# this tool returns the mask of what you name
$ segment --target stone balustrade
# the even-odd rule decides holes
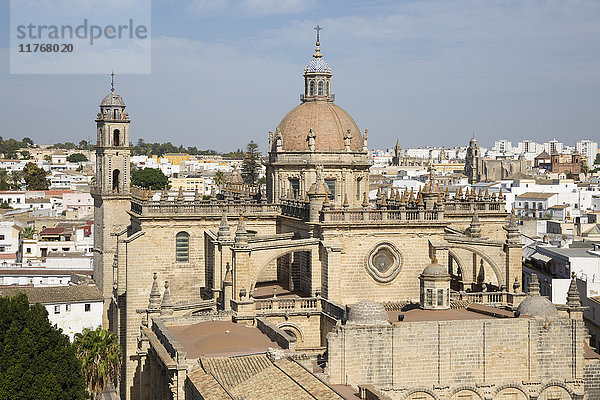
[[[456,301],[465,301],[472,303],[481,304],[496,307],[507,307],[516,308],[527,294],[521,293],[512,293],[503,291],[501,292],[472,292],[472,293],[462,291],[458,292],[453,292],[451,295],[451,300]]]
[[[139,215],[185,214],[188,215],[203,215],[219,217],[224,212],[228,215],[236,216],[241,214],[246,216],[253,215],[261,215],[274,217],[280,213],[280,206],[276,204],[272,204],[252,202],[231,202],[219,200],[203,200],[185,199],[163,200],[154,200],[135,198],[131,199],[131,211]]]

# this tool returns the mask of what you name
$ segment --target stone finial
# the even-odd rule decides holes
[[[502,188],[501,186],[499,192],[498,197],[499,201],[503,200],[504,198],[502,190]]]
[[[410,203],[414,203],[415,199],[414,197],[413,188],[411,188],[409,197],[408,202]]]
[[[581,307],[581,303],[580,296],[577,285],[575,273],[573,271],[569,289],[567,293],[567,301],[566,305],[570,307]]]
[[[539,281],[537,276],[538,275],[534,273],[531,275],[531,279],[528,286],[528,295],[531,296],[539,296],[540,294],[540,288]]]
[[[462,187],[459,187],[457,192],[455,196],[458,198],[461,198],[463,194],[462,191]]]
[[[519,280],[517,276],[516,275],[514,281],[513,286],[513,290],[516,294],[519,290],[520,286]]]
[[[183,190],[182,186],[179,186],[179,192],[178,190],[177,200],[183,200],[184,196],[183,194]]]
[[[382,208],[386,208],[387,206],[387,194],[384,192],[382,192],[382,195],[380,205]]]
[[[478,217],[477,210],[475,209],[474,208],[471,222],[468,228],[467,229],[467,236],[474,238],[480,238],[482,230],[480,221]]]
[[[218,237],[222,239],[231,237],[230,236],[230,229],[229,225],[227,221],[227,216],[225,210],[223,210],[223,211],[218,231]]]
[[[366,152],[368,148],[368,129],[365,129],[363,137],[363,152]]]
[[[234,241],[235,241],[235,246],[238,247],[247,247],[248,245],[248,238],[246,229],[243,216],[240,216],[239,222],[238,223]]]
[[[349,206],[348,198],[347,194],[345,194],[344,199],[344,201],[342,205],[344,208],[348,208]]]
[[[489,200],[490,197],[488,188],[487,187],[485,191],[484,198],[485,200]]]
[[[361,205],[365,208],[368,207],[369,203],[368,201],[367,194],[366,192],[363,192],[363,200]]]
[[[172,314],[173,310],[173,305],[170,293],[169,285],[170,286],[168,281],[165,281],[164,287],[165,289],[163,293],[163,298],[161,306],[160,305],[161,314]]]
[[[516,223],[516,217],[513,209],[506,226],[503,228],[507,231],[506,236],[506,243],[513,244],[520,244],[520,236],[518,227]]]
[[[329,199],[329,195],[327,195],[324,200],[323,203],[322,207],[324,210],[328,210],[330,205]]]
[[[153,281],[151,291],[149,296],[149,300],[148,309],[151,310],[158,310],[160,307],[160,294],[158,286],[157,278],[157,274],[155,272],[153,276]]]

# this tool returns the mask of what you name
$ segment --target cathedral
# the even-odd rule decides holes
[[[211,199],[177,188],[157,192],[130,186],[130,118],[123,98],[113,89],[101,102],[97,119],[97,180],[92,193],[95,207],[94,279],[104,296],[104,325],[118,334],[125,353],[119,393],[123,399],[206,399],[349,398],[344,393],[355,390],[365,399],[583,399],[584,376],[589,369],[584,362],[585,330],[576,293],[570,306],[560,311],[533,289],[527,294],[522,289],[521,255],[522,247],[514,217],[505,212],[503,195],[465,190],[452,196],[431,176],[422,190],[379,190],[375,201],[369,200],[369,165],[367,161],[367,130],[361,131],[353,118],[336,103],[332,88],[332,70],[323,57],[317,33],[316,49],[303,73],[304,87],[300,104],[287,114],[269,135],[266,190],[231,179]]]

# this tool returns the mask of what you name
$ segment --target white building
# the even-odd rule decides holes
[[[21,243],[21,227],[15,224],[14,221],[0,221],[0,259],[3,264],[12,265],[21,260],[19,255]]]
[[[25,191],[0,191],[0,203],[5,203],[9,206],[14,209],[18,209],[29,208],[25,201]]]
[[[95,285],[76,285],[74,286],[36,287],[2,287],[0,291],[3,296],[14,296],[20,293],[25,293],[32,304],[37,303],[44,305],[48,312],[48,317],[51,323],[62,329],[64,334],[68,335],[72,341],[75,334],[82,332],[84,328],[93,329],[102,326],[103,299],[102,295]]]
[[[563,153],[564,149],[564,143],[560,142],[555,139],[552,140],[543,144],[543,145],[546,152],[551,155],[555,153]]]
[[[513,149],[512,147],[512,143],[510,141],[503,139],[496,141],[492,149],[497,152],[502,153],[512,153]]]
[[[576,149],[579,154],[583,155],[587,158],[587,162],[588,168],[592,169],[595,160],[598,153],[598,143],[590,140],[581,140],[576,143]]]

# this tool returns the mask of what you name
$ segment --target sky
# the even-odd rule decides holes
[[[555,138],[573,146],[577,139],[600,140],[600,0],[511,0],[501,1],[423,0],[381,1],[320,0],[157,0],[152,2],[151,74],[119,74],[119,57],[112,57],[117,92],[124,98],[131,118],[130,140],[156,141],[221,151],[235,150],[254,140],[265,151],[269,130],[274,130],[285,114],[300,102],[299,96],[303,89],[303,70],[314,52],[315,26],[321,25],[321,50],[332,71],[332,91],[336,96],[336,103],[348,111],[362,130],[369,128],[369,148],[389,148],[399,139],[402,147],[445,146],[465,146],[474,132],[481,146],[490,146],[497,139],[546,141]],[[110,90],[110,73],[87,75],[10,75],[8,28],[0,39],[0,137],[30,137],[39,144],[95,139],[95,118],[100,101]],[[0,25],[9,26],[9,4],[7,0],[0,1]]]

